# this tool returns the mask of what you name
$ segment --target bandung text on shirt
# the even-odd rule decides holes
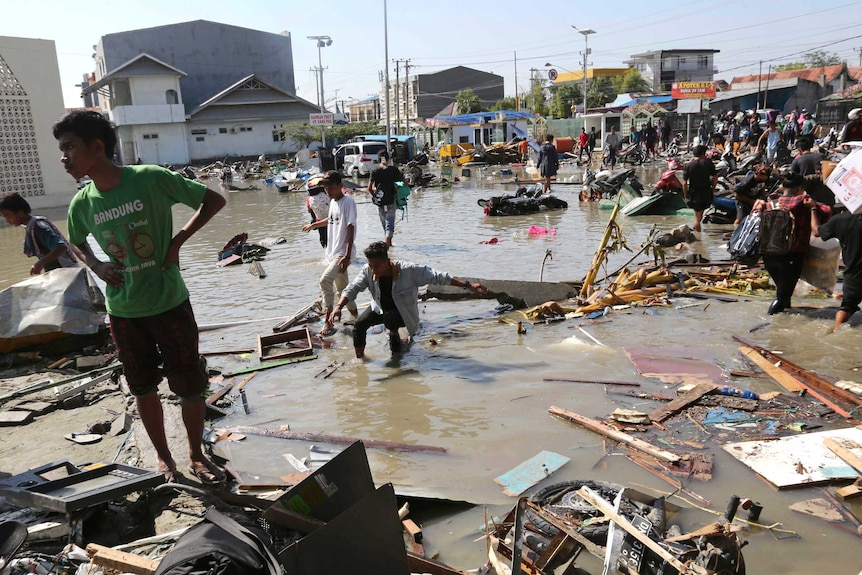
[[[94,220],[95,226],[135,212],[143,211],[144,207],[143,203],[139,198],[121,205],[101,212],[97,212],[94,216]]]

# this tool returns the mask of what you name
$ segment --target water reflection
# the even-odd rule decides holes
[[[825,336],[833,313],[794,313],[768,318],[766,298],[744,297],[737,303],[708,302],[682,310],[634,308],[582,327],[607,347],[588,342],[574,322],[538,326],[519,336],[512,325],[498,322],[494,300],[421,303],[420,308],[424,329],[408,353],[392,362],[385,333],[369,336],[369,363],[352,363],[352,340],[344,333],[333,337],[331,349],[319,350],[320,360],[259,373],[246,387],[251,413],[235,412],[220,423],[272,427],[289,424],[291,429],[441,446],[450,450],[444,457],[374,451],[370,457],[376,479],[437,490],[456,499],[511,504],[492,479],[545,448],[573,458],[551,481],[600,476],[607,480],[642,482],[667,491],[667,486],[635,469],[621,457],[609,457],[606,471],[591,468],[602,455],[596,436],[547,415],[549,405],[558,405],[591,416],[607,416],[618,404],[601,387],[541,381],[545,376],[627,380],[638,376],[621,348],[639,344],[707,346],[722,364],[742,369],[731,334],[747,335],[752,325],[770,324],[749,336],[768,347],[786,351],[790,360],[825,374],[858,381],[861,316],[834,336]],[[428,189],[412,194],[406,218],[397,222],[393,256],[459,275],[494,279],[537,280],[546,249],[553,249],[554,259],[545,263],[544,280],[569,281],[583,278],[610,213],[593,203],[579,204],[576,186],[560,186],[556,193],[570,203],[566,211],[509,218],[487,218],[476,200],[515,191],[515,184],[493,185],[485,181],[490,173],[447,189]],[[184,246],[180,260],[200,324],[289,316],[317,298],[322,252],[316,235],[299,231],[307,219],[303,193],[278,194],[272,187],[227,193],[228,206]],[[715,479],[693,489],[719,503],[732,491],[764,502],[764,516],[805,533],[806,537],[775,558],[762,551],[772,540],[751,534],[761,545],[748,546],[745,553],[752,572],[809,572],[821,568],[824,553],[836,563],[860,562],[858,542],[840,533],[825,537],[821,525],[786,511],[786,494],[777,494],[720,449],[711,449],[716,458]],[[232,236],[243,231],[253,240],[283,236],[288,242],[274,246],[262,263],[269,277],[258,280],[243,266],[216,268],[217,252]],[[253,349],[258,334],[270,333],[273,320],[202,333],[202,346],[211,349]],[[22,231],[0,225],[0,247],[6,256],[0,274],[3,288],[26,277],[30,265],[21,253]],[[629,246],[637,250],[654,223],[666,231],[691,219],[675,217],[620,218]],[[358,248],[383,238],[375,207],[358,191]],[[255,441],[245,450],[243,464],[265,467],[287,450],[277,440]],[[725,259],[723,229],[709,225],[695,248],[710,259]],[[256,361],[256,357],[212,357],[210,365],[229,370]],[[530,239],[524,235],[531,225],[556,228],[556,235]],[[327,380],[314,379],[316,373],[336,359],[346,363]],[[463,565],[472,568],[481,562],[485,544],[478,544]],[[608,272],[627,261],[631,253],[611,254]],[[181,205],[175,209],[175,230],[192,212]],[[644,384],[644,391],[669,394],[673,391],[659,384]],[[775,389],[767,380],[739,384],[764,390]],[[433,533],[442,549],[452,527]],[[65,212],[45,213],[64,229]],[[642,180],[645,185],[657,180],[660,167]],[[503,240],[495,246],[479,243],[496,236]],[[799,500],[816,496],[806,491],[795,495]],[[359,263],[349,269],[355,277]]]

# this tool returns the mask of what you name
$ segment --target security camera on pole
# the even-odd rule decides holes
[[[306,38],[317,41],[318,55],[319,89],[320,95],[320,112],[325,113],[325,103],[323,77],[323,73],[321,49],[329,46],[333,43],[331,37],[327,35],[322,35],[318,36],[309,36]],[[322,147],[326,147],[325,126],[321,126]]]

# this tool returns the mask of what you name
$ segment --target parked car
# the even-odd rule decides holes
[[[351,177],[368,176],[379,165],[378,154],[381,150],[385,150],[386,146],[384,142],[366,142],[354,142],[345,144],[336,149],[335,154],[336,169],[340,169],[346,175]]]

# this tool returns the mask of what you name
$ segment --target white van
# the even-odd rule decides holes
[[[345,144],[339,147],[335,152],[336,162],[337,165],[341,163],[341,158],[343,158],[343,164],[340,169],[346,175],[351,177],[364,176],[369,176],[371,172],[379,166],[378,154],[381,150],[385,150],[386,146],[384,142],[363,141]]]

